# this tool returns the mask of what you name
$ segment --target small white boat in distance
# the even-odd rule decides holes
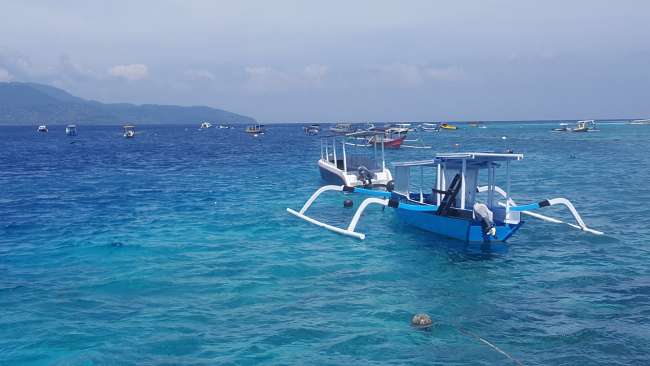
[[[264,129],[264,125],[257,123],[256,124],[246,127],[245,132],[254,135],[252,136],[257,136],[265,133]]]
[[[71,136],[75,136],[77,135],[77,131],[76,126],[77,125],[71,124],[65,127],[67,128],[65,129],[66,135]]]
[[[351,123],[339,123],[334,126],[330,128],[330,131],[334,133],[344,134],[354,132],[354,130]]]
[[[202,122],[200,128],[201,129],[208,129],[212,127],[212,124],[208,122]]]
[[[135,137],[135,126],[131,125],[124,125],[123,127],[124,131],[123,136],[126,138],[131,138]]]
[[[588,132],[599,131],[596,128],[596,124],[594,120],[582,120],[577,122],[575,128],[570,128],[567,123],[561,123],[559,128],[552,129],[553,132]]]
[[[650,125],[650,119],[637,119],[639,120],[634,120],[629,122],[629,124],[636,125]]]
[[[576,123],[576,127],[570,131],[574,132],[584,132],[597,131],[596,126],[596,124],[594,120],[581,120]]]
[[[440,128],[438,123],[422,123],[420,126],[421,130],[425,132],[437,132],[441,129]]]
[[[234,128],[230,125],[227,125],[221,124],[217,127],[220,129],[231,129]]]
[[[48,132],[48,128],[47,125],[39,125],[37,131],[39,132],[46,133]]]
[[[320,125],[318,124],[312,124],[308,126],[303,126],[303,132],[307,135],[311,136],[316,135],[320,132]]]

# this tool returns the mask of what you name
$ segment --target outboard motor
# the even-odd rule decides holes
[[[362,185],[366,187],[372,185],[372,179],[374,178],[374,174],[367,168],[364,166],[359,166],[358,169],[358,179],[364,184]]]
[[[386,191],[389,192],[393,192],[395,188],[395,184],[393,180],[391,180],[386,183]]]
[[[491,236],[496,236],[496,229],[493,220],[493,214],[491,210],[484,204],[476,202],[473,207],[473,211],[476,218],[480,219],[482,229],[484,234]]]

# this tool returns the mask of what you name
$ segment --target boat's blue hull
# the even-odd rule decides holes
[[[446,216],[439,216],[432,212],[411,211],[407,209],[397,208],[396,211],[400,219],[407,224],[412,225],[421,229],[447,237],[467,242],[505,242],[508,238],[514,234],[523,223],[515,224],[496,224],[496,237],[486,236],[479,222],[458,218]]]

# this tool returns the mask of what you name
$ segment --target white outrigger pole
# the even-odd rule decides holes
[[[526,208],[532,209],[541,207],[540,203],[518,206],[516,204],[500,186],[494,186],[494,192],[498,193],[508,201],[504,203],[499,202],[499,205],[506,207],[511,211],[517,211],[529,216],[537,218],[547,222],[563,224],[579,229],[583,231],[598,235],[604,235],[603,232],[587,227],[580,215],[571,202],[565,198],[554,198],[543,201],[545,206],[562,205],[568,208],[568,209],[576,221],[577,224],[567,222],[551,217],[529,211]],[[489,186],[477,187],[478,192],[483,192],[488,191]]]
[[[366,234],[356,232],[355,229],[364,210],[371,204],[378,204],[384,207],[388,205],[390,193],[388,192],[369,190],[357,187],[353,189],[358,192],[376,196],[367,198],[362,202],[353,217],[350,223],[346,229],[333,226],[317,220],[306,215],[305,213],[315,200],[323,193],[327,191],[336,191],[341,192],[346,191],[346,186],[327,185],[320,188],[308,199],[299,212],[289,208],[286,209],[289,213],[311,223],[337,233],[363,240]]]

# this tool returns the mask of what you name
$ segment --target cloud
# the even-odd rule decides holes
[[[246,67],[245,71],[247,78],[246,87],[249,91],[262,92],[269,92],[286,91],[292,89],[300,90],[309,89],[320,86],[326,76],[329,72],[329,67],[324,65],[316,64],[311,64],[297,70],[285,71],[279,70],[269,66],[256,66]]]
[[[60,76],[65,79],[72,79],[81,81],[88,79],[97,79],[101,77],[93,71],[84,67],[78,63],[72,60],[70,56],[64,54],[60,56],[58,65],[52,70],[55,74]]]
[[[123,78],[130,81],[145,79],[149,76],[147,65],[141,64],[129,64],[127,65],[117,65],[110,68],[108,72],[111,76]]]
[[[316,64],[312,64],[306,66],[303,71],[304,75],[308,81],[310,80],[319,84],[322,81],[329,71],[329,67],[324,65]]]
[[[7,82],[12,80],[13,78],[13,77],[9,72],[9,71],[1,67],[0,68],[0,82]]]
[[[215,75],[211,72],[206,70],[196,69],[189,69],[184,71],[184,75],[186,79],[193,81],[212,81],[216,79]]]
[[[386,65],[373,68],[372,70],[381,81],[390,84],[395,84],[404,87],[416,87],[434,81],[457,81],[466,79],[468,75],[460,68],[455,66],[439,67],[423,65],[398,63],[396,64]]]
[[[46,60],[44,63],[41,58],[40,63],[34,63],[29,57],[13,52],[8,52],[0,49],[0,64],[10,75],[14,79],[47,83],[57,83],[62,84],[92,80],[101,78],[95,72],[82,66],[73,60],[70,56],[63,54],[54,62]]]
[[[458,67],[454,66],[439,68],[431,67],[427,67],[422,70],[424,75],[429,79],[441,81],[454,81],[463,80],[467,78],[466,72],[462,69]]]
[[[251,66],[244,69],[247,76],[246,87],[249,91],[262,92],[274,92],[288,90],[291,86],[292,82],[290,76],[286,73],[267,66]]]

